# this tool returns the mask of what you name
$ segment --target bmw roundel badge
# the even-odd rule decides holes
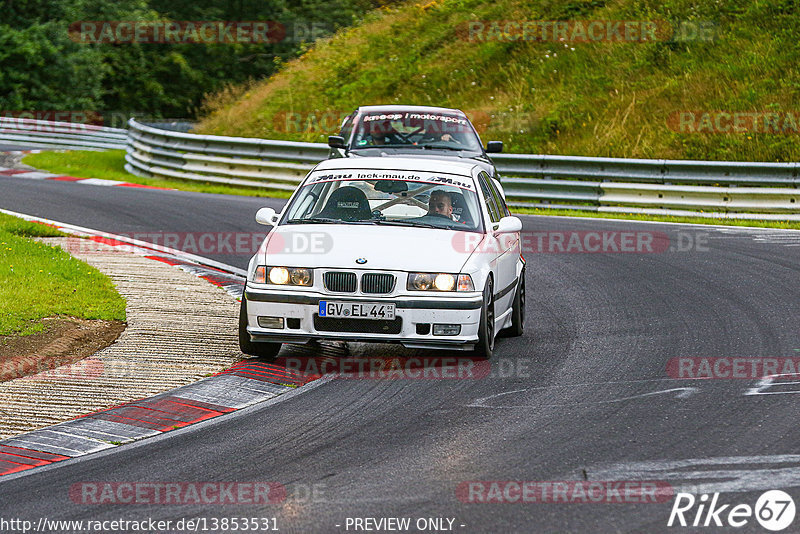
[[[365,258],[357,258],[355,261],[357,264],[362,265],[367,263],[367,259]]]

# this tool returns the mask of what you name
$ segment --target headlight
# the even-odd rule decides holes
[[[455,284],[455,277],[450,274],[438,274],[434,280],[434,288],[440,291],[450,291],[454,288]]]
[[[268,278],[271,284],[286,285],[289,281],[289,272],[287,268],[283,267],[273,267],[269,269]]]
[[[408,278],[407,289],[415,291],[441,291],[445,292],[450,291],[474,291],[474,287],[470,275],[466,274],[434,273],[410,273]]]
[[[267,267],[267,279],[269,283],[279,285],[286,285],[309,286],[313,283],[312,269],[302,268],[280,267]]]
[[[290,273],[290,284],[295,285],[306,286],[311,285],[311,271],[308,269],[291,269],[289,275]]]

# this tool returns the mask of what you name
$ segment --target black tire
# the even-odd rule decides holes
[[[488,360],[492,357],[494,348],[495,331],[494,318],[493,284],[491,278],[488,278],[484,290],[483,304],[481,310],[481,314],[478,341],[474,348],[474,355],[479,358]]]
[[[511,321],[513,323],[502,332],[509,337],[517,337],[523,335],[524,331],[525,311],[525,282],[524,269],[521,273],[519,282],[512,305],[512,312]]]
[[[246,329],[247,325],[247,307],[245,295],[243,293],[240,307],[238,335],[240,349],[242,353],[266,359],[274,359],[277,355],[281,347],[281,343],[259,342],[252,342],[249,334]]]

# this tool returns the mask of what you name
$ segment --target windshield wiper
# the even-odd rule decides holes
[[[288,224],[303,224],[307,223],[330,224],[338,224],[345,223],[345,220],[328,218],[316,217],[301,219],[291,219],[285,222]]]
[[[442,145],[430,144],[425,145],[419,145],[423,148],[428,149],[441,149],[455,151],[459,151],[472,150],[465,147],[455,147]]]
[[[416,222],[397,220],[382,220],[376,219],[371,221],[373,224],[386,225],[402,226],[417,227],[432,228],[437,229],[446,229],[450,227],[445,226],[440,226],[422,222]]]

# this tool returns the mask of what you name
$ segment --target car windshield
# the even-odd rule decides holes
[[[352,143],[350,149],[362,149],[375,148],[448,150],[482,152],[480,141],[468,119],[463,115],[440,113],[397,112],[387,113],[364,113],[358,118]]]
[[[395,171],[318,171],[309,177],[288,206],[281,224],[336,224],[408,226],[480,232],[483,227],[474,181],[471,177]]]

